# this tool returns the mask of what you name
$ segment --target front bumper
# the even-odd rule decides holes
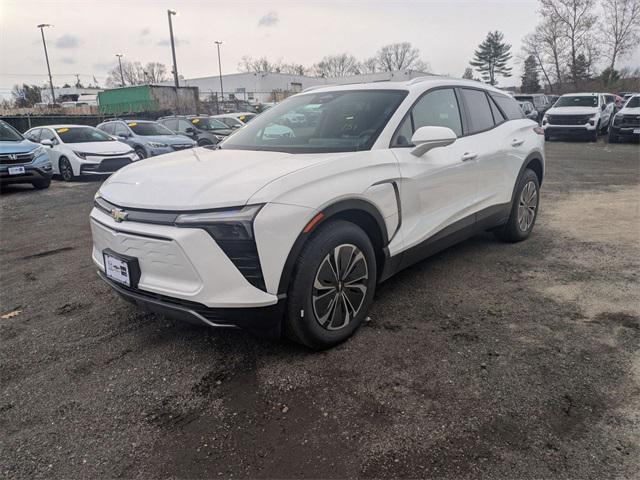
[[[640,130],[640,126],[630,127],[624,126],[620,126],[612,125],[610,128],[610,132],[616,135],[623,136],[629,136],[637,138],[640,138]],[[639,133],[634,133],[634,131],[638,131]]]
[[[98,271],[99,276],[115,291],[124,299],[147,311],[160,314],[170,318],[194,324],[220,328],[240,328],[271,337],[280,337],[285,301],[281,300],[274,305],[258,308],[211,308],[204,305],[164,296],[126,287],[118,284],[107,278],[102,271]]]
[[[89,156],[85,159],[78,158],[79,167],[79,172],[73,172],[82,175],[88,174],[103,175],[109,175],[121,168],[139,160],[139,157],[134,153],[105,157],[95,156]]]
[[[7,184],[30,183],[43,180],[51,179],[53,175],[53,171],[50,163],[35,166],[33,165],[10,165],[13,166],[24,166],[25,170],[25,174],[13,175],[9,175],[8,170],[8,166],[0,166],[0,183],[4,185]]]
[[[592,135],[596,130],[596,126],[565,126],[547,125],[543,126],[546,136],[579,136]]]

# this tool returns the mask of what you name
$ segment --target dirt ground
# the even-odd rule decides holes
[[[7,187],[0,201],[0,478],[146,478],[150,477],[333,478],[355,477],[528,478],[640,478],[640,148],[636,145],[610,145],[599,143],[547,143],[547,168],[538,223],[530,240],[517,244],[501,244],[489,234],[480,235],[411,268],[380,286],[369,321],[350,341],[330,351],[313,353],[290,343],[257,338],[239,331],[219,331],[182,324],[140,311],[117,297],[96,275],[90,256],[91,237],[87,219],[98,182],[54,183],[48,191],[34,191],[29,187]]]

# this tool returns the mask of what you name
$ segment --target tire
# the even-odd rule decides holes
[[[208,140],[199,140],[198,142],[198,146],[201,147],[214,145],[214,143]]]
[[[540,187],[538,178],[534,171],[530,169],[526,169],[519,181],[516,190],[509,218],[505,225],[495,230],[496,236],[502,240],[509,242],[519,242],[528,238],[535,224],[538,212],[539,200],[540,197],[539,192]]]
[[[48,178],[47,179],[39,180],[32,182],[33,187],[37,189],[44,189],[49,188],[52,179]]]
[[[74,180],[75,178],[72,167],[69,161],[66,157],[61,157],[59,161],[59,169],[60,175],[64,181],[70,182]]]
[[[374,296],[377,276],[376,257],[371,241],[365,232],[355,224],[341,220],[328,222],[320,227],[314,235],[304,246],[296,262],[288,293],[288,303],[285,324],[285,332],[290,339],[316,350],[328,348],[339,344],[349,338],[366,318]]]
[[[135,153],[137,154],[140,160],[146,158],[147,158],[146,152],[145,152],[144,148],[138,146],[134,148]]]
[[[598,140],[599,125],[593,132],[589,134],[588,140],[592,142],[597,142]]]

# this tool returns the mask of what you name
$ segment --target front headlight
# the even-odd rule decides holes
[[[214,135],[215,138],[219,141],[221,141],[225,139],[227,137],[220,135]]]
[[[152,148],[164,148],[168,146],[167,144],[155,142],[150,142],[146,143]]]
[[[46,148],[43,146],[38,146],[37,148],[32,151],[33,158],[35,159],[43,155],[46,155],[47,153]]]
[[[78,151],[73,151],[73,153],[77,156],[82,159],[87,159],[85,158],[89,155],[93,155],[91,153]]]
[[[239,240],[249,240],[253,239],[253,221],[263,205],[253,205],[236,208],[211,211],[209,212],[182,214],[177,217],[175,221],[176,225],[182,227],[203,228],[216,240],[222,241]]]

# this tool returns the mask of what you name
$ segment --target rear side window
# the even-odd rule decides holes
[[[461,89],[463,97],[469,113],[470,121],[470,134],[478,133],[490,129],[494,127],[494,122],[493,117],[488,99],[484,91],[480,90]]]
[[[111,134],[115,133],[114,132],[114,124],[112,123],[107,123],[98,127],[98,128],[106,133]]]
[[[491,109],[494,118],[494,122],[497,126],[498,125],[506,121],[506,119],[493,100],[489,97],[489,101]]]
[[[490,97],[495,101],[502,111],[506,116],[508,120],[513,120],[520,119],[524,118],[523,112],[517,103],[513,98],[503,95],[492,93],[491,92]]]

